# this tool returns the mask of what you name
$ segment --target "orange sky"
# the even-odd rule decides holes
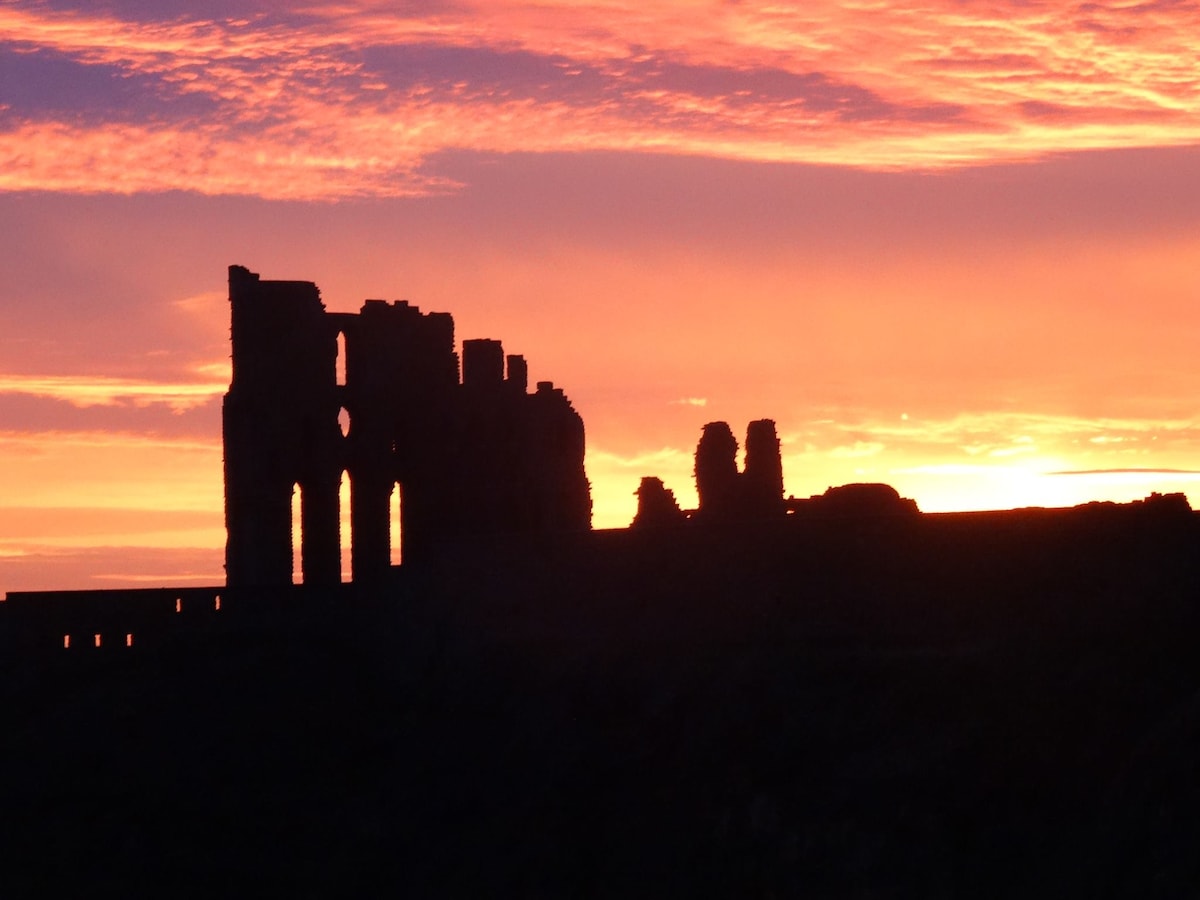
[[[220,399],[228,374],[225,266],[239,262],[270,278],[316,280],[330,309],[355,310],[366,297],[400,298],[455,314],[459,338],[496,337],[531,361],[531,377],[563,385],[586,421],[597,526],[627,525],[641,475],[659,474],[686,504],[694,501],[690,456],[705,421],[777,419],[789,492],[802,497],[851,480],[888,481],[928,510],[1119,500],[1182,489],[1200,506],[1200,310],[1200,7],[1191,3],[932,2],[916,13],[910,3],[819,3],[474,2],[261,4],[223,0],[53,1],[0,4],[0,544],[0,590],[222,580]]]

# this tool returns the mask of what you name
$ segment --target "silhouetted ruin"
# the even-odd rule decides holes
[[[744,471],[738,472],[737,461],[738,444],[729,425],[724,422],[710,422],[704,426],[695,454],[695,476],[699,505],[694,516],[698,522],[713,524],[749,520],[768,520],[785,514],[780,444],[773,419],[763,419],[748,423]]]
[[[102,591],[10,592],[0,606],[0,869],[8,896],[224,895],[232,885],[253,894],[445,897],[762,897],[1191,896],[1200,882],[1198,805],[1200,525],[1183,494],[1070,508],[927,514],[887,484],[842,484],[801,500],[784,494],[780,440],[770,419],[749,423],[741,472],[736,438],[724,421],[704,425],[694,456],[699,509],[684,511],[659,477],[642,478],[633,528],[591,530],[582,419],[549,381],[529,393],[527,364],[490,339],[464,341],[460,369],[451,316],[369,299],[358,314],[327,313],[312,282],[265,280],[237,265],[229,270],[234,374],[224,405],[228,585]],[[303,584],[293,584],[293,498],[299,490]],[[339,484],[349,479],[351,535],[339,533]],[[349,537],[354,582],[340,584],[339,549]],[[399,523],[403,563],[393,567],[389,532]]]
[[[889,485],[876,483],[856,483],[828,488],[823,494],[799,501],[790,498],[784,503],[790,511],[806,511],[823,516],[848,517],[891,516],[916,516],[919,510],[914,500],[901,497],[897,491]]]
[[[643,477],[637,491],[638,503],[637,511],[631,526],[636,528],[674,526],[686,521],[686,516],[679,506],[673,492],[665,487],[661,479],[657,477]]]
[[[699,504],[696,515],[717,520],[735,518],[738,513],[740,494],[739,474],[736,460],[738,445],[728,424],[724,422],[713,422],[705,425],[696,450],[694,470]]]
[[[773,420],[764,419],[750,422],[747,429],[745,463],[742,479],[743,502],[748,515],[761,518],[775,517],[783,513],[783,493],[784,487],[780,446]]]
[[[418,559],[432,548],[472,536],[501,533],[541,534],[589,529],[592,503],[584,469],[584,424],[561,390],[544,381],[529,395],[525,359],[514,355],[506,360],[499,340],[464,341],[461,383],[450,314],[424,313],[402,301],[367,300],[359,314],[327,313],[313,282],[267,281],[239,265],[229,267],[229,297],[232,310],[233,376],[223,404],[228,585],[290,585],[293,571],[292,495],[300,491],[302,573],[305,584],[337,584],[340,580],[339,488],[343,477],[349,478],[352,570],[355,582],[380,581],[391,567],[390,531],[398,507],[405,559]],[[341,361],[345,382],[337,380]]]
[[[699,506],[689,514],[679,510],[673,492],[667,489],[659,478],[645,477],[638,491],[639,505],[633,526],[674,524],[689,519],[703,526],[776,521],[785,515],[796,517],[845,517],[865,519],[881,516],[910,516],[920,513],[914,500],[901,497],[895,489],[886,484],[852,484],[828,488],[825,493],[805,499],[785,498],[780,447],[774,421],[763,419],[750,422],[747,429],[744,471],[737,470],[737,443],[728,424],[720,421],[705,424],[695,454],[695,475]]]

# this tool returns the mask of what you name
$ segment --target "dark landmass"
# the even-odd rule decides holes
[[[450,318],[371,300],[357,316],[326,314],[310,282],[267,282],[233,267],[234,379],[225,407],[228,584],[209,588],[13,593],[0,606],[0,883],[7,896],[112,894],[580,898],[677,897],[1181,897],[1200,885],[1200,656],[1200,523],[1181,494],[1069,509],[928,515],[886,485],[841,485],[809,499],[785,498],[774,422],[750,422],[743,469],[727,423],[704,425],[695,456],[699,509],[683,511],[661,479],[645,478],[631,529],[591,532],[581,418],[549,382],[528,394],[526,364],[491,340],[465,343],[461,384]],[[350,477],[354,583],[340,584],[336,482]],[[301,493],[303,585],[291,585],[291,495]],[[403,494],[404,565],[392,567],[388,520]],[[341,339],[348,355],[344,385],[334,375]]]
[[[131,647],[90,648],[5,667],[3,781],[5,881],[41,891],[127,886],[179,893],[274,889],[307,895],[389,889],[406,896],[803,896],[836,897],[1181,896],[1200,881],[1197,755],[1200,745],[1196,524],[1190,512],[1104,507],[1078,510],[813,523],[665,536],[601,531],[582,541],[493,546],[400,570],[389,588],[223,592],[220,611],[176,612],[160,597],[170,628]]]

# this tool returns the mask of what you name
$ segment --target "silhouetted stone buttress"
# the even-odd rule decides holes
[[[783,480],[779,441],[773,420],[764,419],[751,422],[747,430],[745,470],[739,473],[736,460],[738,445],[727,422],[713,422],[705,425],[695,454],[695,473],[699,505],[696,515],[699,521],[719,522],[776,517],[786,514],[783,498]]]
[[[339,487],[343,474],[349,479],[352,569],[355,582],[385,577],[391,566],[390,527],[398,506],[406,560],[419,559],[441,544],[483,534],[588,530],[591,516],[590,489],[584,469],[584,424],[562,391],[543,381],[534,395],[527,392],[527,367],[522,356],[505,356],[498,340],[465,341],[462,384],[451,315],[422,312],[404,302],[366,301],[358,315],[326,313],[314,283],[268,280],[234,265],[229,269],[234,373],[224,406],[227,553],[227,580],[230,585],[282,585],[292,581],[291,502],[294,488],[301,493],[301,561],[305,583],[333,583],[340,580]],[[344,383],[338,384],[338,338],[345,344]],[[350,423],[344,436],[338,422],[343,409]]]
[[[784,515],[783,495],[784,488],[779,438],[776,432],[775,422],[769,418],[750,422],[747,429],[745,467],[742,476],[742,494],[746,514],[756,518]]]
[[[698,514],[701,518],[714,519],[728,518],[734,515],[738,499],[737,443],[728,424],[724,422],[712,422],[704,425],[695,456],[695,475],[699,503]]]
[[[636,493],[638,498],[637,512],[632,523],[633,528],[652,527],[665,527],[678,525],[686,521],[686,517],[680,508],[672,490],[667,489],[659,477],[643,477]]]
[[[227,580],[231,584],[284,584],[292,582],[292,495],[297,486],[301,490],[303,530],[301,554],[305,581],[330,584],[340,581],[338,509],[338,493],[342,447],[338,424],[339,400],[336,384],[336,335],[329,327],[316,285],[304,281],[266,281],[236,265],[229,270],[229,295],[231,306],[232,381],[223,406],[227,544],[226,557]]]

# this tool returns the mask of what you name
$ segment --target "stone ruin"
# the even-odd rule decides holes
[[[673,492],[657,477],[643,478],[638,490],[638,510],[631,526],[637,528],[675,525],[689,519],[709,524],[778,519],[786,514],[780,445],[774,420],[764,419],[750,422],[747,431],[744,470],[739,472],[737,462],[738,444],[729,425],[722,421],[705,424],[695,454],[695,475],[699,506],[689,514],[680,510]]]
[[[738,444],[729,425],[722,420],[705,424],[695,452],[694,472],[698,499],[698,509],[685,511],[679,507],[673,492],[657,477],[644,477],[637,492],[638,507],[632,528],[662,528],[693,522],[706,527],[775,521],[789,516],[828,519],[833,518],[910,517],[920,514],[915,501],[901,497],[895,489],[885,484],[851,484],[834,487],[805,499],[785,497],[780,444],[774,420],[762,419],[748,423],[744,469],[739,471],[737,463]]]
[[[696,515],[699,520],[714,522],[770,518],[784,515],[783,480],[779,440],[773,420],[763,419],[748,423],[744,471],[739,472],[737,466],[738,444],[726,422],[713,422],[705,425],[695,454],[695,474],[699,506]]]
[[[343,475],[349,479],[351,568],[354,582],[380,581],[392,568],[392,516],[399,516],[405,561],[418,560],[443,546],[500,533],[536,535],[589,530],[591,518],[590,486],[584,470],[585,426],[561,389],[543,381],[530,394],[526,361],[519,355],[505,355],[499,340],[465,340],[460,381],[452,317],[446,313],[425,313],[403,301],[367,300],[358,314],[326,312],[316,284],[300,281],[268,281],[240,266],[229,267],[229,286],[232,320],[232,380],[223,405],[227,585],[234,586],[290,585],[293,576],[292,497],[300,491],[302,577],[305,584],[337,584],[341,579],[340,486]]]

